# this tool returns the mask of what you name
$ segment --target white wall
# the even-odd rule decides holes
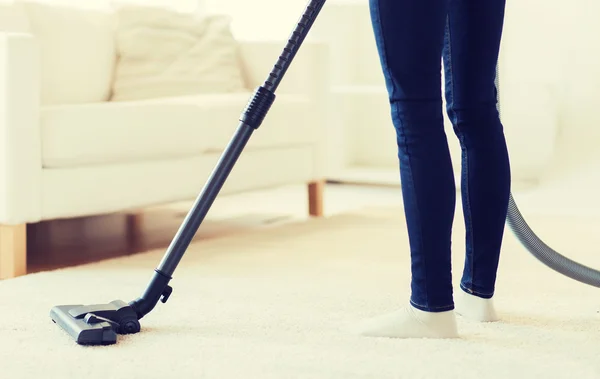
[[[194,12],[202,9],[203,4],[203,0],[34,0],[43,3],[61,5],[76,5],[77,7],[90,8],[104,8],[112,4],[143,4],[145,5],[166,7],[185,12]],[[0,0],[0,4],[17,2],[20,0]]]
[[[288,37],[302,14],[309,1],[304,0],[200,0],[209,11],[229,14],[233,17],[234,21],[233,29],[236,37],[244,39],[282,39]],[[339,0],[328,0],[325,6],[332,3],[341,1]]]
[[[559,166],[569,167],[585,164],[590,160],[600,159],[600,102],[600,24],[597,19],[600,12],[600,3],[594,0],[573,0],[569,1],[547,0],[521,0],[508,3],[503,44],[504,64],[503,74],[505,82],[513,88],[514,96],[506,93],[503,99],[505,105],[520,108],[527,113],[527,102],[537,100],[532,97],[536,89],[543,88],[553,107],[549,107],[547,111],[558,123],[558,142],[551,168]],[[544,141],[537,141],[533,135],[528,141],[521,142],[530,144],[532,151]],[[528,128],[527,123],[521,127]]]

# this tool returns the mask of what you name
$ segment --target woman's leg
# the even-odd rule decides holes
[[[363,334],[399,337],[446,337],[455,335],[456,327],[454,323],[451,266],[451,234],[456,198],[456,188],[447,139],[444,129],[442,97],[441,66],[447,11],[447,0],[370,0],[371,17],[380,58],[388,90],[392,118],[396,131],[401,182],[410,246],[412,276],[410,306],[397,313],[374,320]]]
[[[497,109],[497,93],[495,83],[496,71],[504,19],[505,0],[449,0],[448,20],[444,50],[447,110],[462,148],[462,199],[466,230],[466,258],[460,287],[463,291],[457,297],[457,312],[490,322],[496,318],[491,302],[484,301],[493,297],[508,204],[511,178],[506,141]]]

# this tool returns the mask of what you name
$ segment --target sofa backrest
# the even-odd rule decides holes
[[[48,3],[25,0],[8,1],[4,0],[0,3],[0,31],[9,32],[23,32],[33,34],[39,42],[41,62],[41,105],[57,105],[106,101],[109,97],[116,58],[114,36],[114,17],[107,4],[105,10],[98,7],[86,9],[54,2]]]
[[[41,62],[41,105],[45,106],[103,102],[113,100],[136,100],[153,97],[176,96],[208,92],[237,92],[246,90],[239,65],[236,42],[230,35],[228,17],[214,15],[195,20],[193,9],[182,13],[175,7],[127,6],[139,0],[0,0],[0,30],[31,33],[39,43]]]
[[[17,0],[13,6],[23,12],[28,21],[30,31],[39,42],[41,62],[41,105],[53,105],[98,102],[105,101],[109,98],[116,57],[116,51],[114,37],[114,16],[107,4],[106,8],[92,7],[83,8],[54,2],[48,3],[25,0]]]
[[[20,5],[15,3],[13,0],[0,0],[0,32],[6,32],[29,33],[30,29],[29,21],[25,13]]]

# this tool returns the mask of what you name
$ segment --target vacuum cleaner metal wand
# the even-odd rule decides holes
[[[138,333],[140,329],[139,320],[152,311],[159,301],[166,302],[173,291],[169,284],[175,270],[246,145],[255,130],[259,128],[275,100],[275,92],[309,32],[326,0],[310,0],[289,38],[276,63],[263,84],[257,88],[241,115],[237,130],[223,153],[205,185],[179,229],[141,297],[127,304],[119,300],[103,305],[65,305],[53,307],[50,313],[52,320],[60,326],[80,344],[91,345],[116,343],[116,335]]]
[[[204,188],[196,200],[193,207],[189,212],[168,249],[142,297],[132,302],[132,306],[137,312],[140,318],[152,310],[162,296],[162,302],[166,301],[172,290],[167,284],[189,245],[251,136],[254,130],[258,129],[275,100],[275,92],[325,3],[325,0],[312,0],[306,7],[304,12],[290,36],[282,52],[263,85],[258,87],[242,114],[237,131],[225,150]]]

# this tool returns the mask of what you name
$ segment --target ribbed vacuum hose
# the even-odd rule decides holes
[[[508,207],[507,223],[517,238],[532,255],[548,267],[559,273],[582,283],[597,287],[600,287],[600,271],[591,268],[570,259],[562,255],[550,247],[539,238],[528,225],[518,208],[511,192]],[[496,75],[497,101],[498,111],[501,115],[500,98],[499,73],[497,66]]]
[[[570,259],[562,255],[543,242],[532,230],[522,216],[511,194],[509,204],[507,222],[510,227],[517,238],[533,256],[552,269],[566,276],[583,283],[591,285],[596,287],[600,287],[600,271],[595,270]]]

